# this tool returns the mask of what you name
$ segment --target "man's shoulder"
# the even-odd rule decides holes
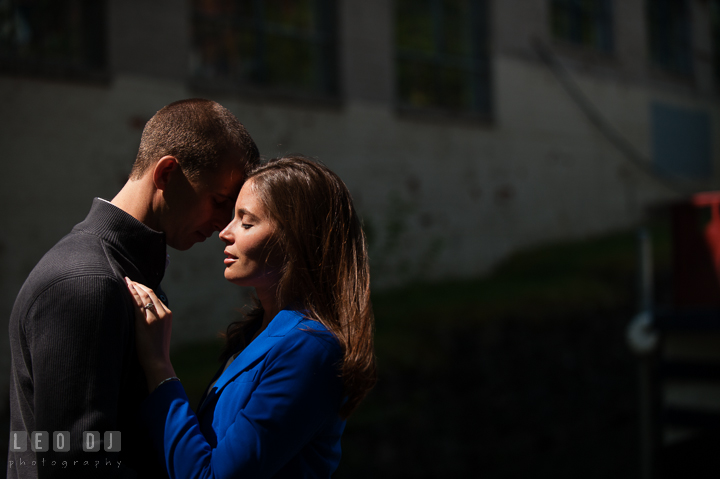
[[[59,278],[64,277],[80,276],[89,274],[100,275],[106,274],[113,275],[113,269],[108,256],[108,245],[98,236],[75,230],[64,237],[47,252],[34,268],[33,273],[39,272],[49,277]]]
[[[120,279],[109,257],[108,249],[101,238],[94,235],[81,232],[73,231],[64,237],[44,255],[29,274],[22,288],[18,300],[22,297],[32,302],[34,298],[53,286],[64,285],[82,281],[90,276],[104,278],[109,281],[92,283],[106,288],[114,283],[121,284]]]

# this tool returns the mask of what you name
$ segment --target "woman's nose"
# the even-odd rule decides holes
[[[229,230],[229,225],[223,229],[222,229],[219,234],[219,238],[226,244],[230,244],[234,241],[232,241],[232,236]]]

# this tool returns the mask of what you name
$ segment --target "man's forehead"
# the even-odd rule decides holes
[[[226,164],[218,167],[216,171],[217,171],[217,179],[223,182],[231,184],[241,184],[245,178],[244,174],[244,170],[241,166],[235,165],[230,165]]]
[[[236,196],[240,189],[245,178],[244,169],[239,166],[225,163],[214,168],[210,168],[200,173],[196,179],[197,183],[208,189],[220,194]]]

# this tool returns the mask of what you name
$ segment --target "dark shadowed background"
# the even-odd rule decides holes
[[[665,388],[660,382],[645,390],[640,365],[661,364],[659,349],[641,362],[626,343],[626,329],[640,308],[637,229],[646,226],[652,237],[656,300],[673,296],[673,226],[661,207],[719,187],[720,3],[716,0],[321,0],[0,0],[0,292],[0,318],[5,322],[24,279],[43,253],[84,217],[94,196],[111,199],[127,179],[145,122],[161,107],[180,98],[207,97],[226,105],[248,129],[265,157],[297,152],[318,158],[343,177],[353,194],[370,240],[380,382],[347,426],[339,477],[672,477],[699,477],[719,471],[705,461],[717,443],[692,434],[709,428],[720,409],[720,391],[716,386]],[[196,398],[216,367],[217,335],[236,316],[250,294],[223,281],[222,247],[215,237],[187,252],[174,252],[164,282],[175,315],[174,355],[180,377]],[[667,430],[664,416],[653,410],[650,423],[643,420],[648,390],[668,403],[703,406],[696,424]],[[712,328],[702,331],[704,375],[713,377],[720,341]],[[0,397],[7,397],[8,344],[0,341]],[[697,338],[684,338],[670,350],[698,351]],[[657,443],[649,447],[640,437],[650,424]],[[650,476],[649,453],[660,466]]]

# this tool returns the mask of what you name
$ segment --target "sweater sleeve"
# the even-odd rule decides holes
[[[87,459],[92,464],[101,456],[115,463],[118,459],[116,454],[104,451],[103,435],[105,431],[118,431],[118,399],[124,371],[123,367],[133,332],[125,287],[116,278],[100,275],[72,277],[56,282],[39,295],[29,310],[24,322],[27,345],[32,361],[31,368],[34,393],[35,430],[49,432],[51,436],[54,431],[68,431],[70,435],[69,452],[54,452],[51,446],[48,452],[38,453],[38,461],[56,461],[58,465],[67,461],[68,467],[38,467],[39,477],[116,477],[120,472],[114,468],[94,470],[82,466]],[[100,453],[82,451],[83,431],[100,431]]]
[[[341,394],[341,386],[336,367],[338,352],[328,348],[310,334],[301,333],[294,336],[296,340],[280,342],[268,355],[265,366],[259,374],[258,383],[247,403],[229,415],[231,424],[223,425],[216,447],[212,448],[202,433],[197,419],[190,406],[180,382],[167,382],[151,394],[144,405],[144,412],[157,448],[162,452],[170,477],[174,479],[207,478],[260,478],[271,477],[296,456],[326,422],[337,417]],[[312,472],[306,470],[303,477],[315,477]],[[221,395],[232,394],[226,391]]]

